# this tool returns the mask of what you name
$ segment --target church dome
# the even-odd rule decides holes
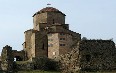
[[[33,17],[37,14],[43,13],[46,12],[53,12],[62,13],[64,16],[65,14],[58,10],[58,9],[51,7],[47,7],[45,8],[44,8],[34,14]]]
[[[40,13],[45,12],[62,12],[57,9],[52,7],[47,7],[45,8],[44,8],[39,11]]]

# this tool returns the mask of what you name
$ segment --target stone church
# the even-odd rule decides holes
[[[64,13],[57,9],[52,7],[46,7],[36,12],[33,16],[33,28],[28,30],[24,32],[25,36],[25,40],[23,44],[23,50],[20,51],[14,50],[11,49],[13,48],[7,45],[4,47],[3,48],[1,56],[2,66],[4,70],[7,67],[4,67],[6,63],[7,60],[11,63],[7,65],[10,69],[15,57],[16,59],[16,61],[28,61],[26,60],[32,61],[34,57],[35,58],[42,57],[47,57],[51,59],[55,59],[56,58],[60,55],[63,55],[68,53],[71,52],[72,48],[76,46],[77,48],[77,45],[75,44],[79,43],[78,53],[79,55],[79,67],[84,70],[91,69],[95,69],[99,70],[106,69],[116,69],[116,52],[115,43],[111,40],[93,40],[81,39],[81,34],[75,32],[70,30],[69,28],[69,24],[67,24],[65,23],[65,19],[66,15]],[[70,55],[73,57],[74,53]],[[72,67],[69,69],[74,68]],[[74,65],[73,65],[72,66],[76,66]],[[65,63],[67,63],[66,61]]]
[[[34,57],[45,56],[49,58],[53,58],[52,59],[58,56],[59,55],[64,54],[70,51],[71,50],[70,47],[75,43],[81,39],[81,35],[78,33],[74,32],[70,30],[69,29],[69,24],[66,24],[65,21],[65,17],[66,15],[57,9],[52,7],[48,7],[44,8],[37,12],[33,15],[33,29],[32,29],[25,31],[25,42],[23,44],[24,50],[26,54],[26,60],[34,58]]]

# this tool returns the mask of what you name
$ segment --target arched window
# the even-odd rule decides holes
[[[43,42],[42,48],[44,51],[44,44]]]
[[[55,22],[53,18],[53,20],[53,25]]]

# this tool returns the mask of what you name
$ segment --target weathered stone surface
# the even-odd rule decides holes
[[[81,40],[81,34],[74,32],[70,30],[69,29],[69,25],[67,24],[65,24],[65,14],[59,13],[60,12],[48,11],[49,10],[54,9],[56,8],[50,7],[46,7],[47,11],[45,9],[45,11],[41,13],[41,9],[39,14],[38,12],[34,14],[33,18],[33,22],[34,26],[33,29],[32,29],[25,31],[25,40],[23,44],[24,49],[25,53],[25,60],[32,60],[32,58],[43,56],[45,56],[49,58],[53,59],[62,54],[65,54],[69,52],[70,51],[71,51],[70,47],[76,42]]]
[[[112,70],[116,69],[116,52],[115,43],[113,41],[109,40],[84,40],[80,42],[80,49],[79,47],[80,53],[80,58],[81,56],[80,61],[80,66],[82,70],[88,70],[92,71],[101,70]]]
[[[67,54],[59,56],[58,58],[59,60],[60,69],[62,73],[75,73],[79,71],[80,69],[80,65],[79,67],[80,63],[79,50],[79,42],[74,49],[73,47],[73,50]]]
[[[75,48],[70,52],[68,54],[62,55],[59,57],[59,61],[61,65],[61,67],[60,67],[62,72],[65,73],[72,73],[70,72],[75,73],[77,71],[109,71],[116,70],[116,55],[115,57],[116,52],[115,43],[113,41],[109,40],[84,40],[80,41],[80,43],[77,43],[79,44],[72,47],[78,46]]]
[[[13,58],[12,51],[12,47],[11,47],[7,45],[3,48],[1,56],[1,67],[3,71],[12,71],[13,69]]]

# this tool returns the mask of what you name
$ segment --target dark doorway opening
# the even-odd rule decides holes
[[[23,61],[23,59],[19,56],[15,56],[14,59],[14,61]]]

